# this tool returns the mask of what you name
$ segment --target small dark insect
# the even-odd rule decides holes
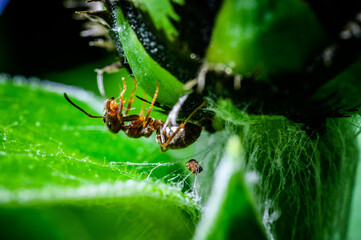
[[[124,131],[127,136],[133,138],[146,137],[150,137],[155,130],[156,132],[156,140],[160,147],[162,152],[166,151],[169,149],[180,149],[185,148],[195,142],[200,136],[202,129],[199,125],[188,122],[194,114],[208,103],[205,101],[192,112],[185,121],[176,121],[180,108],[187,96],[183,96],[173,108],[168,117],[166,122],[149,117],[151,112],[159,91],[159,84],[157,81],[157,87],[153,99],[145,117],[143,116],[144,108],[141,111],[140,115],[128,115],[128,113],[134,100],[133,98],[137,85],[136,81],[134,78],[135,86],[131,94],[123,116],[123,109],[126,101],[122,99],[126,89],[126,83],[123,77],[123,89],[119,96],[119,104],[114,97],[107,99],[105,103],[104,116],[94,116],[88,113],[71,101],[64,92],[64,95],[68,102],[91,118],[102,118],[105,125],[109,131],[116,134],[121,130]]]
[[[197,160],[193,159],[189,160],[186,164],[186,165],[191,172],[196,175],[201,172],[202,172],[203,169],[202,168]]]

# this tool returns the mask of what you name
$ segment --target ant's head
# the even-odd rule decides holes
[[[112,98],[111,98],[106,101],[104,112],[104,116],[94,116],[88,113],[70,100],[67,95],[68,94],[64,93],[64,96],[68,102],[78,109],[84,113],[89,117],[94,118],[102,118],[105,125],[111,133],[118,133],[123,125],[123,121],[118,120],[118,111],[119,111],[123,110],[119,108],[119,106],[113,96]],[[119,117],[122,117],[122,114],[120,113]]]
[[[118,133],[123,125],[124,123],[119,119],[122,117],[121,109],[120,109],[119,105],[114,98],[115,97],[112,97],[107,100],[105,104],[103,121],[108,130],[113,133]],[[119,116],[120,118],[118,118],[118,113],[119,111]]]
[[[114,133],[118,133],[121,129],[124,124],[122,120],[123,115],[122,114],[124,101],[123,100],[123,96],[125,92],[126,88],[126,84],[124,76],[122,79],[123,85],[123,89],[119,97],[120,101],[119,100],[120,105],[118,104],[114,98],[114,97],[107,99],[105,95],[103,83],[102,72],[101,70],[98,74],[97,83],[98,81],[98,87],[101,94],[106,100],[105,104],[103,122],[110,132]]]

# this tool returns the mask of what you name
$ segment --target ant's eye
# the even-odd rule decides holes
[[[110,130],[111,128],[111,123],[109,122],[108,121],[107,126]]]

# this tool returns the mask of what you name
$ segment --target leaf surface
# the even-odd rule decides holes
[[[169,179],[185,178],[184,167],[177,164],[182,158],[169,163],[169,159],[177,159],[169,153],[161,153],[154,139],[129,139],[120,134],[114,136],[105,130],[101,120],[88,118],[69,104],[60,93],[66,91],[78,104],[87,109],[91,107],[102,110],[102,104],[97,97],[85,91],[59,84],[33,81],[29,83],[22,80],[10,81],[2,79],[0,87],[0,93],[2,97],[0,120],[1,129],[0,166],[0,199],[1,233],[3,237],[39,239],[112,239],[117,238],[132,239],[136,237],[150,239],[171,239],[177,236],[187,240],[192,236],[199,213],[198,207],[193,200],[182,191],[182,185],[177,185]],[[84,101],[89,106],[83,106],[75,97]]]

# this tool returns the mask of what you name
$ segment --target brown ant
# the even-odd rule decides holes
[[[126,83],[123,76],[123,89],[120,95],[118,104],[114,97],[107,99],[105,103],[104,116],[93,116],[78,106],[69,99],[65,92],[64,95],[68,102],[91,118],[102,118],[109,131],[115,134],[121,130],[124,131],[127,136],[133,138],[146,137],[150,137],[153,132],[156,131],[156,140],[160,147],[162,152],[166,151],[169,149],[180,149],[185,148],[195,142],[200,136],[202,129],[199,125],[188,122],[194,114],[205,105],[208,103],[205,101],[192,112],[185,121],[176,121],[177,116],[181,106],[184,102],[188,95],[183,96],[173,108],[168,117],[166,122],[151,118],[150,115],[153,106],[157,97],[159,89],[159,85],[158,81],[156,82],[157,86],[153,99],[145,117],[143,116],[144,108],[139,115],[128,115],[134,100],[133,96],[137,86],[136,80],[134,78],[135,85],[129,99],[127,107],[123,116],[123,110],[126,100],[123,100],[123,96],[126,90]]]

